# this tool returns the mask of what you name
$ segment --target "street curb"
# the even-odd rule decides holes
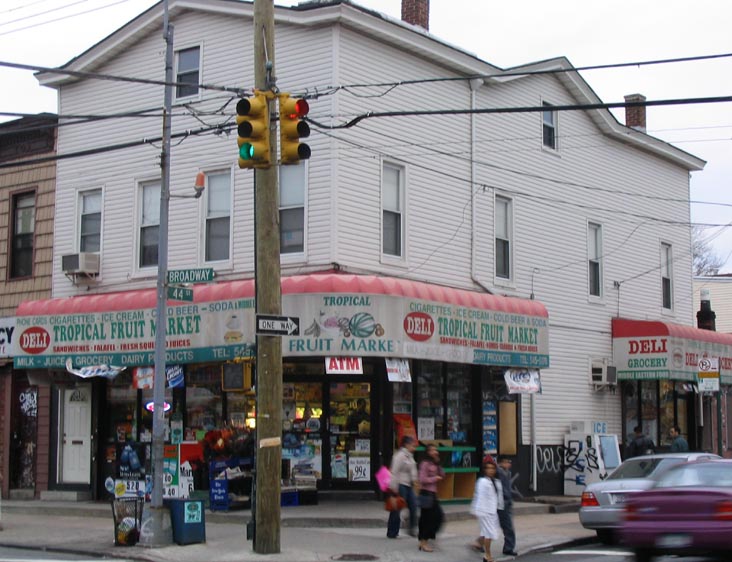
[[[597,543],[598,541],[596,536],[588,536],[554,544],[549,542],[545,545],[538,545],[529,549],[524,553],[522,553],[518,556],[522,556],[525,554],[530,554],[540,552],[551,552],[562,549],[571,547],[588,545]]]

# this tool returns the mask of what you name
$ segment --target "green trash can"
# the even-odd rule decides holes
[[[182,545],[206,542],[204,502],[200,500],[174,499],[176,500],[164,500],[170,509],[171,521],[174,542],[180,545]]]

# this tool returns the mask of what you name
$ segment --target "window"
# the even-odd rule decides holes
[[[200,47],[195,47],[177,51],[177,67],[176,82],[183,85],[178,85],[176,89],[176,98],[194,96],[198,94],[200,59]]]
[[[205,262],[228,260],[230,255],[231,175],[230,171],[207,174],[207,205],[205,234],[206,238],[205,245]]]
[[[496,197],[495,202],[495,251],[496,277],[507,279],[511,279],[511,254],[512,250],[511,243],[512,219],[512,200],[502,197]]]
[[[305,163],[301,162],[298,166],[279,166],[280,186],[280,205],[279,209],[280,219],[280,254],[295,253],[300,253],[304,252],[305,184]]]
[[[158,260],[159,227],[160,215],[160,197],[161,185],[159,181],[142,184],[142,194],[142,199],[140,223],[139,245],[139,267],[143,268],[148,267],[157,266]]]
[[[14,195],[12,199],[12,220],[10,278],[30,277],[33,273],[33,261],[35,218],[35,192]]]
[[[672,248],[670,244],[666,243],[661,243],[661,271],[662,293],[662,305],[664,309],[672,310],[672,307],[672,253]]]
[[[79,248],[81,252],[100,252],[101,223],[102,195],[101,190],[85,192],[80,194],[80,241]]]
[[[588,223],[588,253],[589,295],[598,297],[602,296],[602,270],[601,266],[602,250],[602,236],[601,225],[593,223]]]
[[[382,252],[387,255],[401,257],[403,252],[402,244],[403,232],[403,199],[404,195],[403,180],[403,169],[386,163],[383,168],[382,203]]]
[[[543,127],[542,125],[543,133],[543,146],[551,149],[556,150],[557,146],[556,125],[556,111],[545,109],[542,113]],[[543,102],[543,107],[548,108],[552,107],[550,103]]]

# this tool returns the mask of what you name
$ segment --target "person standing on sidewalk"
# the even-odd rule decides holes
[[[444,470],[440,465],[440,456],[436,445],[430,443],[426,448],[426,458],[419,464],[419,481],[420,485],[419,500],[420,511],[418,540],[419,539],[419,551],[433,552],[433,547],[428,543],[430,539],[434,540],[443,520],[443,513],[437,497],[437,484],[444,479],[445,474]]]
[[[503,554],[511,556],[517,556],[516,547],[516,538],[513,520],[513,499],[511,469],[512,461],[508,456],[503,455],[498,457],[498,463],[497,472],[502,486],[504,505],[503,509],[498,509],[498,517],[504,535]]]
[[[503,494],[501,482],[497,475],[497,466],[491,457],[490,459],[484,459],[482,466],[484,477],[477,480],[470,510],[478,519],[480,528],[480,534],[483,539],[484,557],[485,562],[495,561],[491,555],[491,542],[498,539],[500,524],[498,517],[498,510],[503,508]]]
[[[400,448],[392,458],[390,469],[392,475],[390,485],[390,491],[399,495],[406,501],[409,512],[409,529],[408,533],[412,536],[416,536],[415,528],[417,523],[416,510],[416,499],[413,488],[418,478],[417,467],[413,454],[416,447],[416,440],[410,436],[404,436],[401,441]],[[398,538],[401,522],[401,511],[390,511],[388,522],[387,533],[388,538]]]
[[[669,432],[672,442],[670,450],[672,452],[689,452],[689,447],[688,443],[681,435],[681,431],[679,425],[675,425],[670,428]]]

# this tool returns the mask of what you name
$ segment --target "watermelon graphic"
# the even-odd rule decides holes
[[[352,316],[349,322],[349,331],[354,337],[365,338],[371,336],[374,332],[376,328],[376,323],[372,315],[364,312],[360,312]]]

